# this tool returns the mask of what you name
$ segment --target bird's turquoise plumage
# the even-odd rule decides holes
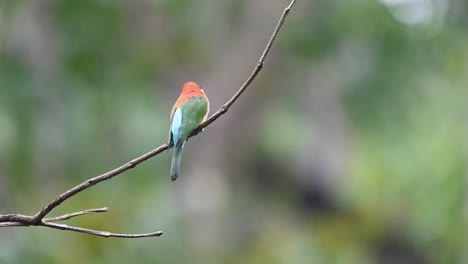
[[[173,153],[173,157],[172,158],[170,174],[171,174],[171,180],[173,181],[177,179],[179,174],[181,158],[182,156],[182,152],[184,143],[181,143],[183,144],[179,146],[175,146]]]
[[[207,115],[209,108],[208,99],[204,96],[197,96],[199,95],[190,97],[181,103],[180,106],[174,108],[171,117],[170,139],[174,147],[173,156],[171,166],[171,178],[173,181],[178,178],[183,147],[189,135],[203,122]]]

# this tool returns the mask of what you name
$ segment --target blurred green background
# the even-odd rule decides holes
[[[0,228],[0,263],[380,263],[384,264],[417,263],[468,263],[465,226],[467,218],[466,169],[466,94],[468,83],[468,2],[461,0],[334,0],[298,0],[281,32],[261,73],[230,111],[186,144],[180,178],[174,184],[169,179],[170,152],[166,152],[121,175],[77,195],[52,212],[50,216],[108,205],[110,212],[75,218],[64,223],[118,233],[138,233],[162,230],[165,234],[158,238],[130,239],[105,238],[44,228]],[[165,0],[1,0],[0,5],[0,213],[33,214],[60,193],[89,178],[114,168],[158,146],[167,141],[170,109],[185,81],[197,81],[210,97],[212,113],[229,99],[250,73],[288,0],[209,1]]]

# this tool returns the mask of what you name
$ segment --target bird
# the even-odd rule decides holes
[[[203,89],[196,83],[191,81],[184,84],[179,97],[174,104],[171,111],[170,118],[169,145],[174,146],[170,172],[171,180],[174,181],[178,178],[180,169],[180,163],[184,146],[190,134],[203,122],[207,119],[209,108],[209,100]]]

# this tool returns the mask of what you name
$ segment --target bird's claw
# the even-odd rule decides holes
[[[201,128],[197,127],[197,128],[193,130],[190,136],[194,136],[199,134],[200,133],[205,129],[203,128]],[[187,140],[188,142],[188,137]]]
[[[194,131],[194,135],[196,135],[204,131],[204,128],[197,127]]]

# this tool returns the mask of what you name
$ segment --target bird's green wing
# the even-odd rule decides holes
[[[196,129],[203,120],[207,113],[208,109],[208,102],[206,98],[202,96],[194,96],[189,99],[180,106],[182,113],[182,123],[179,134],[181,139],[186,140],[192,131]]]

